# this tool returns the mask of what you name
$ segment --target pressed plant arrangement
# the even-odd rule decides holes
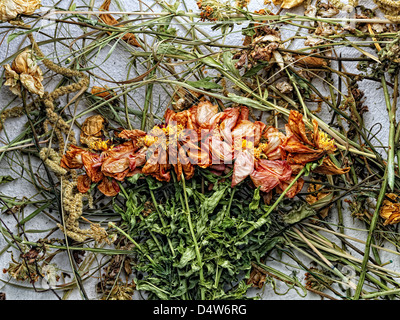
[[[293,295],[300,299],[365,300],[398,300],[400,293],[399,238],[400,206],[399,146],[400,130],[397,109],[399,90],[399,27],[400,1],[273,0],[264,2],[205,0],[123,2],[117,0],[91,1],[0,0],[0,59],[2,67],[1,103],[0,190],[1,259],[3,272],[0,298],[5,300],[10,287],[57,299],[81,298],[104,300],[238,300]]]

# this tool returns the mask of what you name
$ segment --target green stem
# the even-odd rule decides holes
[[[152,189],[151,189],[149,185],[149,189],[153,203],[155,207],[161,222],[164,229],[168,226],[167,225],[162,216],[161,212],[160,212],[158,204],[155,198],[155,196]],[[167,239],[172,255],[175,256],[175,251],[171,242],[170,238],[167,237]]]
[[[186,190],[185,178],[182,172],[181,178],[183,187],[183,191],[186,209],[186,213],[188,218],[188,222],[191,235],[194,243],[196,255],[200,270],[200,281],[201,289],[200,287],[201,293],[201,299],[205,301],[204,281],[204,277],[202,265],[203,264],[202,259],[197,240],[194,230],[192,222],[190,209],[189,206]]]
[[[388,168],[387,166],[385,173],[383,182],[380,191],[377,201],[375,210],[371,221],[367,239],[365,244],[365,248],[360,275],[356,290],[354,295],[354,299],[357,300],[359,299],[366,274],[367,270],[367,265],[369,258],[370,250],[372,242],[372,237],[378,220],[380,208],[383,201],[385,197],[386,191],[388,184]]]
[[[389,123],[390,125],[389,130],[388,153],[387,165],[388,185],[391,190],[395,189],[394,188],[395,176],[394,166],[395,150],[395,118],[396,110],[395,105],[391,106],[389,95],[387,84],[384,75],[381,77],[387,110],[389,115]]]
[[[305,172],[305,168],[303,168],[292,181],[289,185],[282,193],[279,197],[263,216],[258,220],[256,224],[258,227],[265,223],[265,218],[274,210],[284,197],[286,194],[304,173]],[[239,237],[239,238],[243,238],[244,237],[250,233],[256,228],[255,226],[251,226],[248,230],[242,233]]]
[[[143,252],[143,251],[140,245],[128,234],[120,228],[115,225],[115,223],[111,222],[109,222],[109,226],[114,228],[124,235],[127,239],[131,241],[139,250]],[[145,255],[152,264],[154,264],[154,260],[147,254],[145,254]]]

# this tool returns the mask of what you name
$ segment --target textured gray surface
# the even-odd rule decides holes
[[[366,116],[367,126],[371,127],[376,123],[381,123],[383,127],[378,136],[384,146],[386,145],[387,137],[387,115],[380,86],[374,82],[365,80],[361,84],[366,97],[365,104],[369,107],[369,112]],[[5,292],[8,300],[57,299],[52,292],[38,293],[33,290],[29,284],[25,284],[21,287],[7,284],[8,278],[7,274],[1,274],[0,292]],[[121,79],[126,72],[128,55],[122,49],[114,52],[112,57],[101,66],[108,72],[107,76],[116,79]],[[35,193],[30,184],[21,178],[11,183],[0,187],[0,191],[4,194],[20,198],[33,196]],[[316,294],[308,293],[304,298],[294,290],[290,290],[286,295],[276,295],[271,285],[266,285],[262,291],[253,290],[251,294],[259,294],[265,299],[321,299]],[[25,123],[25,118],[8,120],[4,130],[0,136],[0,144],[9,142],[20,133],[21,124]],[[9,44],[5,41],[0,42],[0,61],[16,51],[22,41],[18,38]],[[345,231],[359,239],[365,239],[366,231],[346,213],[346,225],[354,225],[354,230]],[[14,176],[21,170],[4,157],[0,163],[0,174],[10,174]],[[53,228],[53,222],[46,217],[32,220],[26,228],[34,230],[46,228],[47,224]],[[271,266],[282,270],[286,273],[298,272],[297,276],[302,283],[305,276],[299,270],[289,265],[285,266],[280,263],[271,261]],[[9,101],[13,98],[8,89],[3,86],[0,90],[0,99],[3,108],[5,101]],[[122,8],[128,11],[139,9],[136,1],[120,0]],[[90,299],[97,299],[93,284],[89,281],[85,286]],[[6,268],[10,257],[9,252],[0,256],[0,269]],[[242,40],[241,33],[234,33],[228,41],[233,44],[240,44]],[[10,216],[4,216],[0,217],[11,227],[15,227],[16,221]],[[168,100],[160,89],[156,94],[156,100],[160,99],[161,104],[165,104]],[[51,55],[55,53],[59,56],[64,48],[58,48],[56,53],[51,46],[47,46],[45,53]],[[262,1],[251,0],[251,8],[258,9],[265,7]],[[65,255],[65,261],[56,261],[62,269],[71,270]],[[136,92],[134,98],[140,103],[144,100],[143,92]],[[288,289],[283,283],[277,283],[277,292],[284,292]],[[71,2],[61,0],[59,7],[67,8]],[[390,267],[399,271],[399,261],[393,261]],[[359,54],[348,49],[342,49],[347,56]],[[69,299],[82,299],[77,292],[73,292]],[[29,234],[29,239],[33,241],[43,234]],[[71,35],[80,35],[82,31],[74,30],[72,26],[70,30]],[[51,26],[41,30],[50,34],[53,30]],[[347,62],[344,67],[350,70],[355,66]],[[4,239],[0,236],[0,249],[5,245]],[[308,258],[303,257],[305,264],[309,264]],[[43,0],[45,6],[53,2]],[[39,167],[37,173],[42,174],[43,169]],[[102,1],[96,0],[96,6],[100,5]],[[289,34],[293,30],[282,30]],[[195,2],[194,0],[192,8],[196,10]],[[367,7],[372,1],[365,1]],[[81,110],[85,109],[85,105],[80,105]],[[97,84],[91,82],[91,86]],[[324,115],[329,118],[329,114]],[[41,284],[37,284],[39,289]],[[362,257],[354,255],[361,259]],[[96,282],[95,278],[92,283]]]

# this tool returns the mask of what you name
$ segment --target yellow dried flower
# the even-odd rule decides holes
[[[4,66],[5,70],[6,81],[3,85],[9,86],[11,91],[16,95],[21,96],[21,84],[25,88],[30,92],[38,95],[43,98],[44,92],[44,88],[42,82],[43,78],[43,74],[40,68],[37,64],[32,52],[30,49],[27,49],[20,54],[19,54],[13,62],[11,66],[7,65]]]
[[[275,5],[279,5],[284,9],[290,9],[296,7],[300,5],[305,1],[303,0],[272,0],[274,4]]]
[[[0,0],[0,23],[3,22],[14,20],[17,16],[22,14],[29,15],[33,14],[36,10],[40,8],[41,4],[41,0]]]

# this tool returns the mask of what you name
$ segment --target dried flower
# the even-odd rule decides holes
[[[104,136],[103,131],[107,122],[103,116],[99,115],[94,115],[86,118],[82,125],[81,130],[80,137],[80,141],[82,145],[86,145],[95,150],[101,150],[105,148],[101,143],[99,144],[97,143],[103,141]]]
[[[19,15],[23,14],[25,15],[29,15],[33,14],[36,10],[40,8],[41,4],[41,0],[0,0],[0,23],[13,20]]]
[[[300,5],[305,1],[303,0],[273,0],[271,1],[275,4],[273,5],[279,5],[284,9],[290,9],[296,7]]]
[[[8,64],[4,66],[5,70],[6,81],[3,85],[9,86],[11,91],[18,96],[22,96],[21,88],[21,84],[25,88],[30,92],[38,95],[43,98],[44,92],[44,88],[42,83],[43,79],[42,72],[40,68],[37,64],[35,57],[30,49],[27,49],[20,54],[19,54],[13,62],[10,68]]]
[[[93,86],[91,90],[91,94],[104,99],[107,100],[111,99],[112,97],[116,95],[115,92],[114,92],[106,86],[104,87],[97,86]]]
[[[203,21],[207,20],[212,21],[220,21],[229,19],[229,14],[234,13],[234,8],[231,7],[229,1],[223,2],[216,0],[200,0],[196,2],[199,9],[201,10],[200,15],[201,20]],[[245,0],[239,1],[242,2],[249,2]]]
[[[286,81],[280,81],[282,82],[278,82],[275,86],[281,93],[285,94],[289,93],[293,91],[293,86],[289,83]]]
[[[137,40],[135,35],[132,33],[124,33],[121,38],[129,44],[136,47],[141,47],[141,46]],[[116,26],[120,24],[112,15],[108,14],[102,14],[98,17],[106,24],[112,26]],[[105,0],[103,4],[100,6],[100,10],[103,11],[109,11],[111,0]]]
[[[253,288],[254,287],[261,289],[265,283],[266,279],[266,274],[263,274],[258,268],[252,267],[249,278],[247,281],[247,284],[251,284]]]
[[[399,196],[395,194],[391,193],[385,195],[390,199],[384,199],[382,206],[380,210],[380,215],[384,220],[385,218],[384,225],[391,225],[396,224],[400,222],[400,209]]]

